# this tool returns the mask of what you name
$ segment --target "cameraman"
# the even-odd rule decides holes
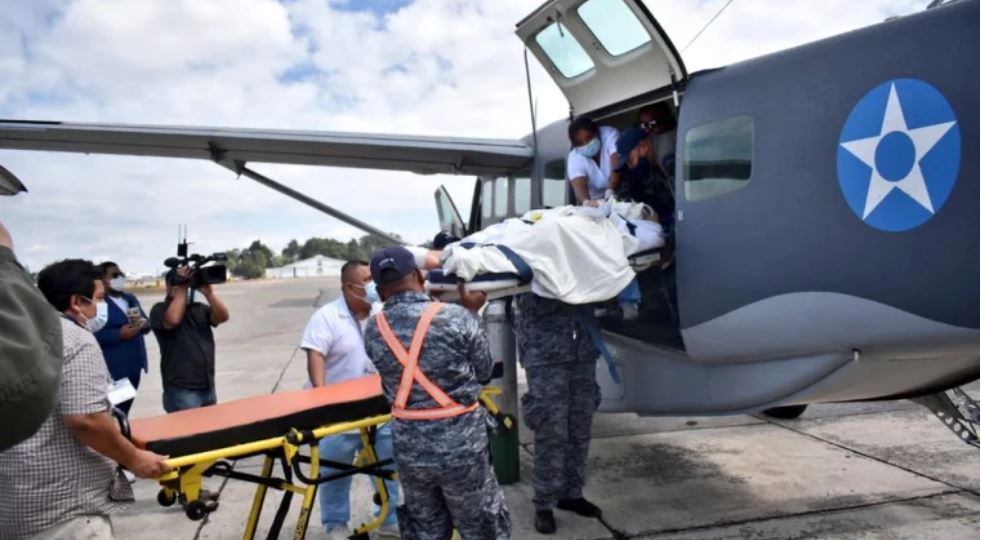
[[[167,294],[165,300],[153,306],[150,313],[150,325],[159,344],[161,355],[161,370],[163,386],[163,406],[168,413],[215,404],[216,398],[214,377],[215,365],[215,346],[212,328],[229,320],[229,311],[207,282],[198,286],[197,292],[204,295],[207,304],[188,300],[192,273],[190,268],[183,266],[170,271],[166,276]]]

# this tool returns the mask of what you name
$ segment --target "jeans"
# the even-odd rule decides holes
[[[217,402],[214,388],[205,390],[197,389],[189,389],[165,384],[163,388],[163,406],[166,412],[169,413],[211,405]]]
[[[621,291],[618,296],[619,305],[622,307],[628,305],[639,306],[642,298],[639,283],[636,277]]]
[[[325,483],[319,487],[321,516],[322,522],[327,531],[336,527],[347,527],[350,517],[350,499],[349,495],[352,477],[349,476]],[[359,432],[341,434],[320,439],[319,448],[321,459],[342,463],[353,463],[356,452],[362,448]],[[379,460],[392,459],[392,439],[390,425],[386,424],[380,427],[376,433],[375,448]],[[398,500],[398,483],[394,481],[385,481],[389,495],[389,511],[383,525],[387,526],[397,524],[396,508]],[[336,469],[324,467],[321,471],[321,477],[340,471]],[[384,468],[390,470],[394,469],[394,463]],[[376,514],[380,509],[376,509]]]

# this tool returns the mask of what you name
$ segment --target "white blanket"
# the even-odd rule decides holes
[[[628,262],[628,256],[636,252],[662,246],[664,242],[660,226],[655,222],[640,220],[644,212],[643,205],[612,203],[599,208],[567,207],[531,211],[519,219],[510,219],[474,234],[457,243],[447,246],[441,258],[444,271],[468,280],[479,274],[493,272],[515,272],[515,267],[501,250],[485,244],[501,244],[507,246],[526,262],[533,270],[532,291],[540,296],[558,299],[571,304],[582,304],[603,301],[614,297],[628,285],[635,275]],[[635,232],[644,231],[636,236],[630,233],[628,222],[636,226]],[[462,243],[473,243],[479,245],[470,249],[461,248]]]

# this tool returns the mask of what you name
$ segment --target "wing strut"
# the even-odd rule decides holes
[[[240,176],[244,176],[335,218],[370,234],[386,239],[398,245],[405,245],[407,242],[381,230],[293,189],[259,173],[247,167],[246,163],[238,161],[231,162],[223,159],[214,159],[217,163],[231,170]]]

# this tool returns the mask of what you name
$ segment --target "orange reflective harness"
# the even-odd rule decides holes
[[[390,350],[403,367],[403,371],[397,395],[392,407],[392,417],[408,420],[431,420],[448,418],[464,414],[476,410],[479,405],[478,401],[468,406],[460,405],[430,380],[419,368],[418,363],[423,344],[433,319],[442,308],[444,304],[433,301],[422,313],[413,334],[409,350],[405,349],[392,330],[383,312],[376,314],[376,322],[380,333]],[[414,382],[418,383],[440,407],[435,408],[411,409],[405,408]]]

